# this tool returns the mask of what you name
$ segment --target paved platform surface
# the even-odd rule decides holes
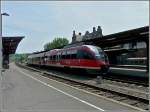
[[[1,79],[2,77],[1,84],[1,90],[0,95],[1,93],[0,101],[1,99],[0,106],[0,112],[104,112],[102,111],[109,112],[137,112],[139,111],[130,107],[113,102],[97,96],[85,92],[71,87],[50,79],[40,76],[38,73],[29,71],[18,67],[14,64],[10,64],[10,69],[3,73]]]

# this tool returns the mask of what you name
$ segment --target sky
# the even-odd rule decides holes
[[[52,41],[56,37],[65,37],[71,42],[73,30],[75,30],[77,34],[80,32],[84,35],[87,30],[91,33],[93,27],[101,26],[103,35],[106,35],[115,33],[145,26],[149,25],[149,1],[3,1],[1,5],[3,7],[1,12],[5,12],[10,15],[9,17],[3,16],[3,36],[26,36],[20,43],[17,49],[16,53],[29,53],[43,50],[43,46],[48,42]]]

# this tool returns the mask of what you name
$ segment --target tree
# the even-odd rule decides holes
[[[29,54],[27,53],[23,53],[21,54],[14,54],[10,55],[10,61],[12,62],[16,61],[14,62],[27,62],[27,58]]]
[[[68,44],[70,42],[65,38],[55,38],[52,42],[46,43],[44,46],[44,50],[48,50],[60,47]]]

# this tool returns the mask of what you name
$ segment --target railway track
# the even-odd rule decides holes
[[[124,76],[120,77],[120,75],[112,74],[107,74],[109,75],[104,76],[106,75],[103,76],[103,81],[110,83],[110,84],[114,84],[118,85],[119,84],[120,86],[129,87],[136,89],[142,89],[148,91],[149,89],[149,83],[148,79],[144,78],[140,78],[130,77]],[[74,72],[76,71],[74,71],[70,73],[69,73],[65,71],[63,71],[59,69],[59,71],[55,69],[56,70],[51,70],[43,68],[36,67],[38,68],[36,69],[40,69],[45,70],[49,72],[52,72],[56,74],[58,73],[60,76],[63,72],[63,74],[68,74],[75,75],[73,74],[78,75],[76,74],[82,75],[82,73],[80,74],[79,72],[75,73]],[[88,76],[90,75],[88,74],[86,76],[90,77],[93,75]],[[96,79],[96,74],[95,77]],[[85,78],[85,75],[84,76]]]
[[[126,86],[133,85],[137,87],[146,87],[144,88],[149,87],[149,81],[145,78],[137,78],[133,77],[121,76],[120,78],[120,75],[116,75],[116,74],[109,73],[109,74],[105,76],[104,74],[103,78],[104,80],[111,81],[117,83],[127,84],[126,85]],[[34,68],[45,70],[49,72],[59,73],[62,74],[62,73],[67,74],[79,74],[79,72],[77,73],[69,73],[65,71],[59,70],[59,71],[55,69],[56,70],[51,70],[43,68],[35,67]],[[89,75],[88,73],[87,76]],[[75,72],[74,70],[73,72]],[[96,78],[96,75],[95,76]]]
[[[19,66],[23,68],[38,72],[38,73],[42,73],[40,74],[51,79],[56,80],[60,82],[62,82],[73,87],[87,91],[93,94],[100,95],[98,96],[103,96],[107,99],[111,99],[113,101],[120,103],[125,104],[129,106],[133,106],[132,107],[140,109],[144,111],[144,110],[148,110],[149,101],[148,100],[148,92],[146,97],[143,97],[144,92],[143,94],[142,92],[141,97],[136,95],[138,92],[139,91],[133,91],[136,93],[128,94],[126,94],[129,93],[131,93],[125,88],[123,89],[125,89],[127,90],[124,90],[128,92],[126,93],[123,92],[120,92],[121,89],[122,89],[124,88],[119,88],[118,89],[120,91],[118,91],[115,89],[113,89],[113,86],[109,86],[111,87],[105,85],[105,87],[96,85],[91,84],[93,83],[88,83],[83,81],[77,80],[70,78],[69,78],[59,75],[61,73],[57,72],[57,73],[52,72],[48,72],[46,71],[33,68],[19,64],[16,64]],[[114,87],[115,88],[118,86]],[[106,81],[105,79],[104,81]]]
[[[140,79],[139,77],[138,79],[131,77],[131,78],[116,76],[106,76],[108,77],[104,77],[104,79],[114,81],[128,84],[132,84],[138,86],[148,87],[149,85],[148,80],[147,80],[143,78]],[[112,75],[113,75],[113,74],[112,73]]]

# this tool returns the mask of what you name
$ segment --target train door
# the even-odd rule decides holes
[[[70,56],[71,59],[70,64],[73,66],[78,66],[77,55],[77,50],[72,50]]]
[[[61,63],[62,65],[66,65],[66,53],[65,49],[62,53],[61,60],[62,58]]]
[[[56,55],[56,64],[59,65],[60,65],[61,52],[58,52]]]
[[[82,65],[83,61],[83,51],[82,50],[78,50],[77,53],[77,66],[82,66],[83,64]]]
[[[59,64],[59,54],[57,54],[56,57],[56,64]]]

